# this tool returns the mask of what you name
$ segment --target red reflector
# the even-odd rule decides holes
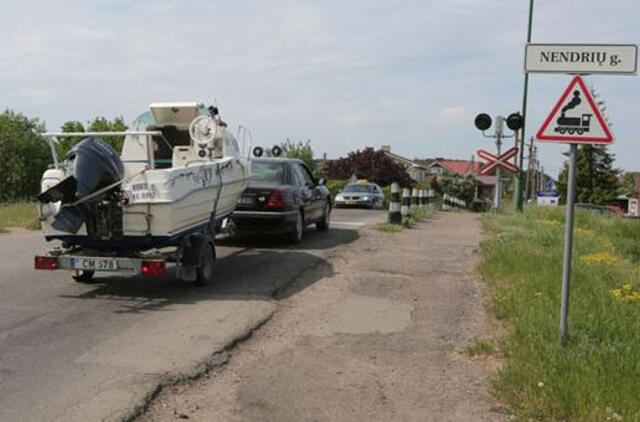
[[[143,261],[141,265],[141,271],[144,275],[151,276],[158,276],[162,275],[165,271],[165,262],[161,260],[150,260],[148,261]]]
[[[35,256],[35,269],[42,270],[58,270],[58,262],[56,257],[48,256]]]
[[[266,202],[266,208],[271,209],[281,209],[285,207],[284,196],[284,191],[280,189],[274,189],[271,194],[270,198]]]

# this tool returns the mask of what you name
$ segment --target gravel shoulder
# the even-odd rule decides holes
[[[312,268],[278,297],[278,309],[269,321],[229,353],[225,362],[196,379],[166,388],[151,404],[139,421],[173,421],[177,418],[196,420],[261,421],[329,420],[334,421],[388,420],[489,421],[501,420],[503,416],[491,410],[497,408],[489,393],[489,379],[494,365],[482,358],[468,358],[460,350],[491,334],[493,326],[483,307],[483,287],[474,271],[478,258],[478,245],[483,233],[475,215],[464,213],[442,214],[410,230],[391,235],[364,228],[358,241],[337,247],[331,258],[334,272],[328,275],[315,274]]]

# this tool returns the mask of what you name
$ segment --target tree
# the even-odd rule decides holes
[[[636,190],[636,173],[632,172],[627,172],[623,174],[621,185],[621,189],[623,194],[632,195]]]
[[[446,194],[463,200],[468,204],[472,203],[475,196],[476,184],[476,179],[471,175],[461,176],[457,174],[449,172],[446,172],[439,176],[434,180],[433,185],[434,190],[441,194]]]
[[[128,128],[122,116],[115,117],[112,122],[104,117],[98,116],[94,120],[87,123],[87,132],[117,132],[126,131]],[[76,144],[84,138],[70,137],[60,137],[59,142],[58,153],[61,158],[65,156],[68,151]],[[72,132],[85,132],[85,127],[80,121],[68,121],[63,124],[61,128],[63,132],[67,133]],[[117,153],[121,152],[124,141],[124,136],[113,137],[112,136],[100,138],[111,146]]]
[[[31,198],[39,193],[41,176],[51,162],[50,149],[40,134],[46,129],[37,119],[30,119],[23,115],[6,109],[0,116],[0,162],[0,201],[12,201],[22,199]]]
[[[413,186],[415,183],[402,165],[396,163],[381,150],[377,151],[370,147],[360,151],[350,152],[346,157],[326,162],[323,169],[327,177],[334,179],[349,179],[354,173],[356,177],[365,179],[383,186],[396,182],[405,187]]]
[[[314,154],[310,144],[310,139],[305,142],[300,141],[296,143],[287,138],[286,141],[280,144],[283,151],[283,155],[289,158],[294,158],[303,161],[314,175],[317,173],[317,162],[314,158]]]
[[[584,145],[578,148],[577,162],[576,189],[576,202],[596,204],[606,204],[613,200],[619,195],[621,186],[618,178],[619,170],[613,167],[614,158],[613,154],[609,153],[606,146]],[[568,163],[566,161],[564,167],[559,176],[559,180],[557,185],[563,199],[566,200],[568,173]]]

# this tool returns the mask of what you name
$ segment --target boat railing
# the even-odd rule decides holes
[[[103,131],[97,132],[51,132],[43,133],[42,135],[49,145],[54,163],[54,168],[60,168],[60,161],[55,147],[58,142],[58,137],[85,137],[90,136],[103,137],[126,136],[130,135],[135,136],[147,136],[147,160],[150,166],[153,167],[153,158],[151,155],[152,149],[149,144],[151,136],[163,136],[161,131]]]

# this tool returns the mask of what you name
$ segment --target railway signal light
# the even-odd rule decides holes
[[[492,123],[492,119],[489,115],[485,113],[482,113],[477,115],[474,122],[477,129],[484,131],[490,128]]]
[[[524,125],[524,121],[523,116],[517,112],[511,114],[507,117],[506,121],[508,128],[514,131],[520,130],[523,126]]]

